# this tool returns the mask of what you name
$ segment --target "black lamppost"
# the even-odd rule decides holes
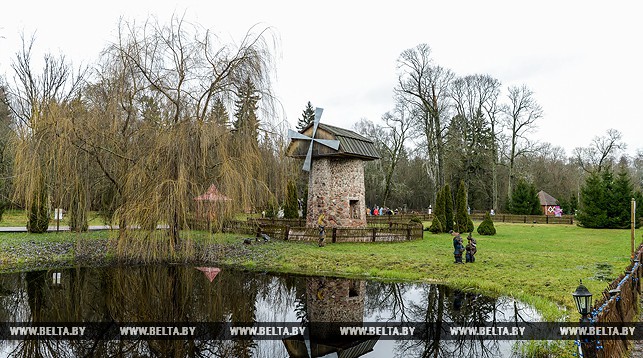
[[[578,311],[581,316],[581,321],[587,318],[588,314],[589,315],[592,303],[592,293],[582,284],[582,280],[580,280],[580,283],[575,292],[572,293],[576,306]]]
[[[589,318],[590,312],[592,305],[592,294],[582,283],[580,279],[580,283],[576,290],[572,294],[578,311],[581,316],[580,320],[580,324],[588,325],[590,321]],[[595,357],[594,351],[591,346],[591,344],[585,336],[582,341],[579,335],[579,357]]]

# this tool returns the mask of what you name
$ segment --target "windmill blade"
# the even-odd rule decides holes
[[[305,135],[291,129],[289,129],[288,132],[288,138],[291,140],[295,139],[300,140],[311,140],[311,138]]]
[[[319,122],[323,112],[323,108],[316,107],[315,109],[314,120],[315,122]]]
[[[302,169],[309,172],[311,168],[312,157],[313,145],[313,141],[311,141],[311,145],[309,147],[304,163]]]
[[[313,138],[315,137],[316,133],[320,120],[321,116],[323,112],[323,108],[318,108],[318,106],[315,110],[315,112],[313,124],[313,130],[311,136]]]
[[[340,141],[339,140],[319,139],[314,139],[314,143],[315,142],[319,143],[327,147],[331,148],[335,150],[338,150],[340,145]]]

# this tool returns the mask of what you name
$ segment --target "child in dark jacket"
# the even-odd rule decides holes
[[[471,263],[475,262],[475,255],[477,252],[477,243],[475,239],[473,238],[471,233],[470,232],[467,238],[468,242],[466,246],[466,261],[467,263]]]

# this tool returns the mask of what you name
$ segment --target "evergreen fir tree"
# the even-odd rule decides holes
[[[225,127],[229,126],[230,121],[230,117],[226,108],[221,98],[216,98],[212,107],[210,115],[210,120],[220,126]]]
[[[455,225],[454,230],[462,233],[465,232],[469,232],[473,231],[473,224],[469,215],[467,211],[467,193],[464,181],[460,181],[460,184],[456,196],[455,219]]]
[[[613,225],[613,221],[611,216],[617,211],[616,206],[614,199],[613,184],[614,186],[614,176],[610,168],[606,168],[600,172],[601,174],[600,176],[602,183],[603,190],[602,197],[603,204],[602,209],[604,211],[607,218],[607,223],[602,227],[608,228]]]
[[[584,186],[581,189],[580,211],[578,215],[579,224],[584,227],[591,228],[604,228],[608,226],[608,221],[605,198],[605,188],[601,177],[596,173],[591,173],[586,179]]]
[[[533,184],[531,184],[530,187],[531,192],[531,196],[535,199],[531,201],[531,215],[542,215],[543,211],[538,194],[538,192]]]
[[[579,224],[584,227],[593,228],[626,228],[630,227],[631,215],[631,198],[640,198],[640,193],[634,191],[632,182],[626,168],[621,168],[615,179],[609,168],[597,173],[593,173],[586,180],[584,185],[581,190],[581,207],[578,216]],[[637,204],[636,218],[643,213]],[[635,226],[640,224],[636,221]]]
[[[290,180],[287,185],[286,201],[284,205],[284,218],[291,219],[295,219],[299,217],[298,212],[297,190],[294,181]]]
[[[306,107],[302,113],[302,117],[298,119],[297,130],[301,131],[314,121],[314,117],[315,111],[310,101],[309,100]]]
[[[454,215],[453,196],[449,184],[446,184],[443,189],[445,205],[445,220],[443,223],[445,232],[449,232],[449,231],[454,229]]]
[[[613,182],[610,201],[610,205],[608,205],[608,210],[607,215],[610,220],[609,228],[629,228],[631,220],[631,200],[634,193],[632,184],[626,168],[622,167]]]
[[[568,200],[564,198],[560,198],[556,200],[556,205],[558,205],[564,214],[568,214],[570,211],[570,204]]]
[[[512,194],[510,207],[510,211],[512,214],[527,215],[537,215],[542,214],[538,194],[534,186],[523,179],[520,179],[517,184]]]
[[[258,108],[257,102],[261,99],[252,81],[248,77],[242,84],[239,89],[238,98],[235,104],[235,115],[234,127],[237,131],[238,135],[244,140],[248,140],[257,147],[258,145],[258,137],[259,121],[256,115],[256,111]]]

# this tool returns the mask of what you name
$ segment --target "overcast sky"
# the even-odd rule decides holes
[[[156,15],[163,22],[175,13],[214,31],[229,39],[238,41],[252,25],[269,26],[278,39],[277,66],[275,89],[289,121],[294,128],[307,102],[324,109],[323,122],[349,128],[362,117],[377,123],[383,114],[393,108],[393,89],[397,80],[396,61],[402,51],[424,43],[430,45],[435,63],[453,70],[457,75],[488,74],[501,81],[505,94],[507,86],[526,84],[532,91],[545,112],[533,137],[563,147],[569,156],[574,147],[590,145],[592,138],[614,128],[622,132],[630,154],[643,147],[643,90],[643,3],[632,0],[608,2],[588,1],[495,1],[371,1],[331,0],[312,2],[245,0],[226,1],[116,0],[97,2],[64,0],[52,1],[21,0],[0,5],[0,74],[10,74],[9,64],[19,45],[19,35],[36,33],[37,50],[64,53],[77,64],[95,61],[101,49],[113,40],[119,17],[130,20]]]

